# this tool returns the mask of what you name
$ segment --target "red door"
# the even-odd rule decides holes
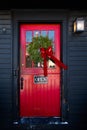
[[[47,69],[48,74],[47,77],[44,77],[44,74],[43,67],[40,66],[40,62],[36,65],[32,64],[32,62],[30,59],[28,54],[27,53],[27,49],[26,49],[28,44],[31,44],[32,40],[32,37],[36,35],[38,32],[38,35],[42,35],[43,36],[48,35],[48,37],[52,39],[53,43],[53,51],[56,58],[60,59],[60,24],[21,24],[20,27],[20,117],[26,117],[35,116],[39,117],[42,116],[46,117],[53,116],[61,116],[61,98],[60,79],[60,68],[56,65],[50,60],[48,62],[48,71]]]

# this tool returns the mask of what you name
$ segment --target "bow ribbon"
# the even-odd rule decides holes
[[[48,58],[52,59],[55,63],[57,65],[62,68],[67,69],[67,66],[57,59],[53,54],[52,47],[51,46],[46,49],[44,48],[40,48],[41,56],[43,58],[44,62],[44,76],[47,76],[47,58]]]

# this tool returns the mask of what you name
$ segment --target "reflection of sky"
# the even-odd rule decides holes
[[[32,42],[32,31],[27,31],[26,34],[26,42]]]
[[[32,42],[32,34],[33,32],[31,31],[27,31],[26,34],[26,42]],[[38,31],[34,31],[34,37],[35,35],[36,37],[37,32],[39,37],[40,36],[40,32],[42,36],[46,36],[47,35],[47,31],[41,31],[41,32],[37,30]],[[54,41],[54,31],[48,31],[48,37]]]
[[[46,34],[47,36],[46,31],[41,31],[41,35],[44,36],[46,36]]]
[[[54,41],[54,31],[49,31],[48,36],[48,37]]]

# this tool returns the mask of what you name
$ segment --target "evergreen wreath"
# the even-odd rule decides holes
[[[47,36],[43,36],[41,35],[37,37],[33,37],[32,40],[32,41],[29,45],[28,43],[27,50],[27,51],[31,59],[34,63],[42,62],[43,60],[40,53],[40,48],[45,48],[46,49],[50,46],[52,46],[52,39],[48,39],[50,38]]]

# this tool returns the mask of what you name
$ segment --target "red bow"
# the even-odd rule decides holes
[[[55,63],[57,65],[62,68],[67,69],[67,66],[57,59],[53,54],[52,47],[51,46],[46,49],[44,48],[40,48],[41,56],[44,60],[44,76],[47,76],[47,58],[48,58],[52,59]]]

